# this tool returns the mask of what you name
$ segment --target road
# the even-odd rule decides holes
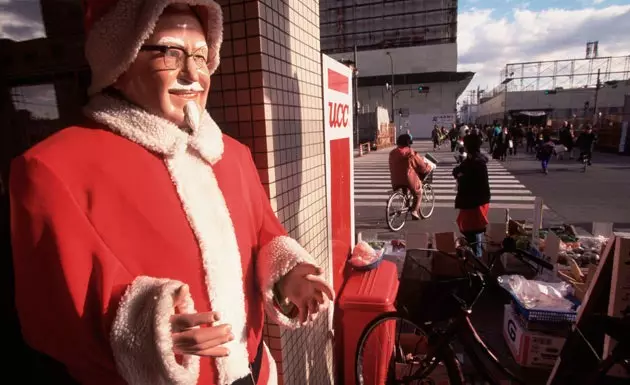
[[[509,209],[511,218],[532,220],[535,196],[542,197],[545,203],[544,222],[549,223],[567,223],[575,225],[582,231],[590,232],[592,222],[614,222],[616,231],[630,231],[630,158],[613,154],[594,154],[594,166],[582,173],[580,164],[574,160],[552,160],[548,176],[542,173],[539,164],[531,154],[520,153],[503,162],[492,160],[488,163],[492,196],[489,222],[504,222],[505,209]],[[355,159],[355,217],[357,230],[366,233],[378,233],[379,237],[388,238],[392,236],[405,237],[406,233],[457,231],[455,221],[457,213],[454,208],[455,182],[450,173],[456,162],[452,154],[446,146],[434,151],[429,141],[414,143],[414,149],[421,153],[429,152],[440,162],[432,185],[436,193],[436,208],[431,218],[419,221],[409,221],[397,235],[389,232],[385,220],[385,204],[391,189],[389,182],[388,157],[389,149],[374,152]]]

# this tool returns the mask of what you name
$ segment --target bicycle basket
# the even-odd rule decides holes
[[[472,281],[468,278],[442,279],[438,280],[429,271],[431,258],[429,252],[409,250],[404,261],[396,303],[397,309],[408,313],[411,319],[416,323],[437,322],[446,320],[458,314],[462,307],[462,303],[455,298],[457,297],[466,304],[471,304],[479,291],[472,285]]]

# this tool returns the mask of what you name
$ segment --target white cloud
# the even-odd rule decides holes
[[[41,14],[40,3],[36,0],[0,0],[0,38],[20,41],[43,37],[46,36]]]
[[[521,8],[513,10],[511,18],[497,17],[492,9],[475,9],[458,14],[458,31],[459,71],[471,71],[477,72],[468,89],[494,87],[500,82],[499,75],[500,71],[507,63],[574,58],[584,58],[586,41],[599,40],[599,56],[617,56],[630,54],[630,4],[597,9],[587,8],[576,10],[552,9],[533,11]],[[469,95],[466,90],[462,97]]]

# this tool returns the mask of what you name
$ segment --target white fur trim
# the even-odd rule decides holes
[[[278,385],[278,379],[277,368],[276,363],[269,349],[263,340],[263,342],[264,352],[267,356],[269,363],[269,377],[266,385]]]
[[[177,362],[173,351],[170,318],[175,313],[172,295],[184,284],[179,281],[140,276],[129,286],[120,303],[110,333],[110,341],[118,372],[131,385],[143,385],[147,384],[164,385],[194,385],[198,381],[200,360],[198,356],[185,355],[181,366]],[[188,294],[182,308],[183,313],[195,313],[193,299]]]
[[[229,384],[250,374],[247,343],[245,301],[243,289],[242,268],[241,257],[232,221],[224,198],[211,167],[186,146],[182,146],[174,155],[164,159],[175,185],[188,220],[198,241],[206,274],[206,285],[213,310],[221,314],[221,323],[231,324],[235,339],[226,345],[230,351],[230,356],[215,359],[221,385]]]
[[[87,34],[85,49],[86,57],[92,71],[92,82],[87,94],[92,95],[113,84],[129,67],[136,57],[142,45],[152,33],[157,23],[159,17],[170,4],[187,4],[193,6],[201,6],[207,9],[207,23],[205,27],[208,45],[216,52],[216,60],[210,64],[210,73],[214,72],[218,67],[220,60],[219,54],[223,38],[223,19],[221,6],[212,0],[119,0],[114,7],[96,22]]]
[[[177,150],[187,143],[197,150],[206,161],[213,164],[222,158],[224,147],[221,131],[206,110],[202,110],[201,121],[191,136],[172,123],[148,112],[128,102],[108,95],[99,94],[92,97],[84,110],[85,115],[97,122],[104,124],[117,133],[153,152],[165,155],[173,156]]]
[[[274,302],[273,286],[285,275],[293,269],[297,264],[304,263],[315,264],[310,255],[296,240],[287,236],[281,236],[273,239],[266,245],[261,248],[257,260],[257,273],[263,296],[265,308],[269,316],[277,323],[283,326],[293,328],[300,326],[299,320],[289,318],[277,309]]]

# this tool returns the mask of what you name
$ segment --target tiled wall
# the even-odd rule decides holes
[[[212,90],[209,102],[209,111],[225,132],[251,147],[263,182],[271,198],[272,206],[292,237],[296,238],[313,256],[319,265],[328,269],[326,198],[320,49],[319,38],[319,6],[316,0],[268,0],[260,1],[222,0],[225,23],[224,42],[219,71],[213,78]],[[328,334],[327,317],[321,316],[313,326],[294,331],[284,330],[273,324],[266,325],[266,335],[272,353],[278,364],[280,384],[328,384],[333,382],[332,347]]]

